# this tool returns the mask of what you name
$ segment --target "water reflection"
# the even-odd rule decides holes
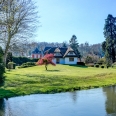
[[[5,111],[5,104],[4,99],[0,99],[0,116],[4,116],[4,111],[5,113],[4,109]]]
[[[106,100],[105,105],[107,114],[109,115],[110,113],[110,116],[116,116],[116,86],[110,86],[112,87],[107,87],[103,88],[103,92],[104,91],[106,96]]]
[[[114,86],[112,87],[101,88],[86,90],[78,91],[62,93],[52,94],[41,94],[31,95],[19,97],[9,98],[8,100],[4,99],[0,99],[0,116],[116,116],[116,87]]]
[[[71,97],[74,102],[78,101],[77,100],[77,91],[72,91],[74,92],[69,92],[71,93]]]

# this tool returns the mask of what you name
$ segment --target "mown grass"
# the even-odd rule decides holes
[[[17,96],[22,95],[32,94],[37,93],[52,93],[61,92],[78,90],[85,89],[93,88],[111,85],[115,85],[116,83],[116,69],[111,68],[107,69],[106,68],[102,69],[102,68],[83,67],[64,65],[59,65],[53,66],[49,65],[48,67],[48,71],[45,70],[44,66],[37,66],[26,68],[12,70],[10,71],[6,70],[5,77],[6,75],[4,86],[0,87],[0,98]]]

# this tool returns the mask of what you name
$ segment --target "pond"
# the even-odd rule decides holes
[[[0,99],[0,116],[116,116],[116,88],[115,86],[111,86],[111,87],[100,88],[87,90],[83,90],[79,91],[62,93],[50,94],[40,94],[23,96],[19,97],[15,97],[7,99]]]

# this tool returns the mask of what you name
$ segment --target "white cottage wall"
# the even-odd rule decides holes
[[[60,59],[59,64],[65,64],[65,59],[63,58],[58,58]],[[56,59],[55,57],[52,61],[56,64]]]
[[[56,59],[55,57],[52,61],[56,64]]]
[[[60,58],[60,64],[65,64],[65,59],[64,58]]]
[[[65,64],[77,64],[77,60],[78,62],[77,57],[74,57],[74,61],[69,61],[69,57],[65,57]]]

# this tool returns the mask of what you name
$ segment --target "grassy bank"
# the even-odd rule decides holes
[[[49,64],[48,68],[48,72],[47,70],[46,72],[44,66],[38,66],[27,68],[18,69],[9,71],[6,71],[6,75],[5,73],[6,78],[5,81],[4,86],[0,87],[0,98],[16,96],[23,95],[38,93],[52,93],[61,92],[78,90],[83,89],[93,88],[105,86],[110,85],[115,85],[116,83],[116,69],[110,68],[109,69],[103,68],[105,69],[99,68],[93,68],[81,67],[65,65],[61,65],[51,66]]]

